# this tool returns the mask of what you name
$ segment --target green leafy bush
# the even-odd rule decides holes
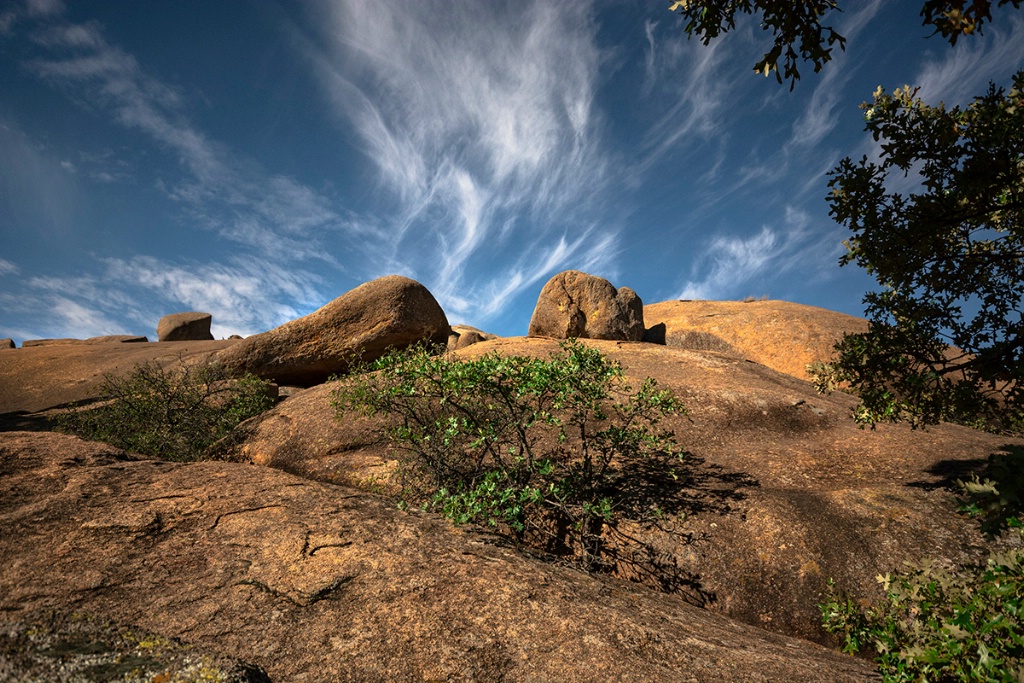
[[[863,609],[848,596],[836,593],[831,583],[828,598],[820,607],[825,629],[842,637],[845,652],[874,651],[885,683],[950,682],[1019,683],[1024,680],[1024,629],[1020,623],[1024,606],[1024,554],[1017,548],[1006,553],[992,554],[984,564],[952,571],[927,563],[920,566],[908,565],[907,571],[877,577],[887,594],[883,601]],[[1011,525],[1021,527],[1015,519]]]
[[[989,457],[985,470],[980,477],[976,475],[966,482],[958,482],[965,493],[966,501],[962,509],[980,521],[982,531],[990,538],[996,537],[1009,527],[1015,520],[1024,516],[1024,447],[1016,446],[1007,446],[1007,453],[994,454]]]
[[[251,375],[232,380],[221,366],[212,363],[185,365],[169,370],[150,362],[137,365],[126,375],[105,374],[101,390],[104,402],[97,407],[76,407],[58,418],[58,430],[88,439],[102,441],[129,451],[171,460],[196,460],[207,456],[210,447],[242,421],[266,410],[274,403],[266,382]]]
[[[548,359],[490,354],[473,360],[461,360],[420,347],[389,354],[345,380],[333,395],[340,420],[347,412],[386,416],[384,434],[398,456],[403,500],[437,510],[456,523],[483,523],[511,533],[517,539],[573,558],[584,567],[593,568],[599,559],[602,527],[613,521],[620,506],[628,502],[627,487],[618,486],[623,464],[641,459],[658,459],[670,467],[685,457],[671,432],[657,427],[666,415],[684,412],[680,401],[650,378],[635,389],[626,382],[620,365],[572,339]]]

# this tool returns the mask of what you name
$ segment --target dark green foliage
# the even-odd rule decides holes
[[[948,41],[951,45],[955,45],[959,37],[963,35],[981,34],[984,24],[992,20],[991,10],[993,5],[1000,7],[1010,5],[1019,9],[1023,0],[925,0],[921,13],[924,26],[935,26],[935,32]]]
[[[904,572],[877,577],[887,594],[883,601],[862,610],[849,596],[836,593],[831,585],[827,601],[820,606],[825,629],[842,637],[845,651],[874,653],[886,683],[908,683],[921,681],[952,682],[1018,683],[1024,680],[1024,630],[1021,619],[1024,608],[1024,553],[1016,548],[1008,553],[991,555],[985,564],[949,571],[930,564],[911,566]]]
[[[656,428],[663,416],[683,412],[680,402],[650,379],[634,390],[625,382],[621,366],[577,341],[567,341],[548,359],[490,354],[477,359],[460,360],[419,348],[388,354],[361,373],[349,377],[333,395],[340,418],[348,411],[388,416],[386,435],[400,459],[404,499],[438,510],[457,523],[477,522],[506,530],[519,540],[570,556],[589,569],[599,560],[602,526],[615,520],[617,508],[629,502],[617,483],[623,463],[654,458],[668,464],[680,462],[684,455],[671,432]]]
[[[982,531],[991,538],[997,536],[1009,527],[1015,519],[1024,518],[1024,447],[1009,445],[1007,453],[991,455],[984,472],[961,485],[965,492],[967,501],[963,509],[980,520]]]
[[[681,15],[687,20],[684,29],[690,37],[697,36],[706,45],[721,34],[734,29],[738,15],[761,14],[761,28],[773,34],[773,45],[755,65],[753,70],[766,76],[774,72],[778,81],[788,80],[792,88],[800,77],[798,63],[802,60],[811,61],[816,73],[830,60],[833,46],[837,44],[844,50],[846,39],[829,26],[822,25],[822,17],[839,7],[837,0],[811,0],[797,3],[780,0],[681,0],[672,3],[669,9]],[[780,72],[778,61],[785,60]]]
[[[791,91],[801,76],[797,65],[802,61],[809,61],[817,73],[831,59],[834,46],[845,49],[846,38],[824,23],[826,17],[841,11],[839,0],[743,0],[673,0],[668,9],[682,16],[686,21],[684,29],[689,37],[698,37],[705,45],[736,27],[737,16],[760,15],[760,27],[773,35],[773,45],[754,66],[754,71],[766,75],[774,73],[779,82],[789,81]],[[931,27],[953,46],[962,35],[981,34],[984,25],[992,20],[991,9],[993,5],[1020,8],[1023,0],[924,0],[920,15],[923,25]],[[780,71],[779,60],[784,63]]]
[[[881,144],[881,161],[844,159],[831,174],[831,214],[853,232],[841,263],[856,263],[875,277],[882,288],[865,296],[871,326],[867,333],[848,335],[837,344],[838,358],[828,369],[829,381],[848,382],[862,399],[857,418],[866,423],[907,420],[916,425],[949,420],[1009,431],[1020,427],[1024,405],[1024,104],[1024,73],[1018,71],[1009,92],[994,86],[965,108],[926,105],[907,86],[889,94],[880,89],[866,109],[866,127]],[[892,192],[893,180],[912,177],[915,192]]]
[[[196,460],[206,456],[210,447],[242,421],[263,412],[273,405],[267,383],[251,375],[232,380],[221,366],[214,364],[182,365],[170,371],[152,362],[137,365],[130,374],[119,376],[106,373],[101,390],[105,402],[94,408],[77,407],[58,418],[58,430],[92,440],[102,441],[129,451],[171,460]]]

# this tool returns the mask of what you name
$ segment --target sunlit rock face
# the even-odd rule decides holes
[[[608,280],[577,271],[565,271],[552,277],[542,289],[530,323],[528,337],[579,338],[631,341],[640,341],[644,335],[643,303],[633,290],[627,287],[615,288]]]

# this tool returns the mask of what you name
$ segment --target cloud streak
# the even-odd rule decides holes
[[[208,137],[188,120],[183,95],[145,71],[136,58],[108,42],[99,23],[75,24],[61,19],[44,24],[32,33],[34,42],[44,54],[26,62],[27,70],[66,91],[72,97],[109,113],[116,124],[143,132],[175,156],[186,173],[180,182],[167,188],[169,196],[184,203],[193,219],[222,236],[273,259],[309,260],[326,258],[318,240],[325,234],[342,230],[346,224],[331,206],[329,200],[292,179],[263,172],[254,164],[238,158],[224,145]]]
[[[503,5],[460,2],[381,2],[337,2],[323,7],[325,32],[306,43],[307,58],[315,65],[326,96],[345,125],[357,131],[365,153],[379,173],[381,191],[394,200],[394,208],[383,220],[393,262],[412,266],[448,310],[458,315],[495,314],[494,296],[513,297],[545,275],[574,264],[605,262],[598,251],[615,241],[611,230],[591,227],[608,177],[608,158],[599,145],[601,122],[595,112],[594,93],[601,61],[588,3],[558,4],[539,2]],[[531,263],[513,262],[497,250],[502,241],[534,256]],[[593,240],[568,238],[586,232]]]
[[[788,205],[781,225],[763,225],[757,233],[746,237],[720,235],[709,240],[702,253],[696,261],[689,279],[675,298],[682,299],[726,299],[751,294],[750,289],[765,290],[767,285],[782,275],[798,270],[808,279],[821,278],[833,270],[840,250],[838,232],[835,226],[825,230],[813,225],[811,217],[803,210]]]

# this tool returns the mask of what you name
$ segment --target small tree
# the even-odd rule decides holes
[[[994,86],[966,107],[927,106],[908,86],[889,94],[879,88],[872,103],[864,104],[866,127],[881,144],[881,161],[844,159],[831,173],[831,216],[854,232],[841,263],[856,263],[875,276],[882,289],[865,296],[871,326],[867,333],[847,335],[837,346],[838,358],[828,370],[834,380],[849,382],[863,400],[857,417],[864,422],[908,420],[916,425],[942,420],[977,421],[1011,429],[1020,426],[1024,372],[1024,71],[1020,71],[1008,92]],[[921,191],[897,192],[891,188],[902,178],[910,178]]]
[[[232,380],[222,366],[210,363],[184,364],[174,369],[165,369],[153,362],[138,364],[126,375],[105,374],[101,390],[103,403],[98,407],[77,407],[58,417],[58,429],[87,439],[102,441],[129,451],[171,460],[196,460],[207,456],[210,447],[245,419],[259,414],[274,405],[266,382],[251,375]]]
[[[578,563],[590,569],[599,560],[602,526],[613,522],[626,495],[617,484],[623,464],[640,459],[658,459],[670,466],[684,457],[671,432],[657,428],[664,416],[683,412],[680,402],[649,378],[636,390],[626,383],[620,365],[577,341],[567,341],[548,359],[490,354],[470,361],[431,353],[423,347],[391,353],[360,373],[349,376],[333,394],[339,418],[351,411],[386,417],[384,432],[399,458],[404,499],[438,510],[457,523],[476,522],[507,530],[517,539],[576,557]]]

